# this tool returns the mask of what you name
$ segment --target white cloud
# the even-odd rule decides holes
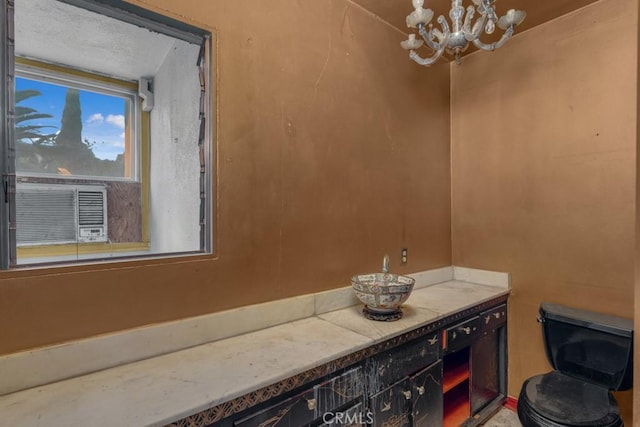
[[[112,124],[119,127],[123,129],[125,128],[125,119],[124,115],[113,115],[111,114],[106,117],[105,121],[108,123]]]
[[[100,113],[96,113],[94,114],[93,114],[88,118],[86,122],[89,123],[102,123],[104,120],[104,116]]]

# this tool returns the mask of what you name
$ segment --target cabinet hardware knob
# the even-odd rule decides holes
[[[471,333],[471,328],[469,327],[461,327],[458,329],[468,335]]]
[[[309,410],[314,410],[316,407],[316,399],[314,398],[307,400],[307,405]]]
[[[411,399],[412,395],[411,391],[403,391],[403,393],[406,399],[409,400]]]
[[[419,394],[420,395],[424,395],[425,391],[425,387],[423,386],[419,386],[418,388],[417,386],[417,390]]]

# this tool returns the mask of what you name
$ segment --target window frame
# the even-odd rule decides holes
[[[15,50],[14,39],[14,0],[5,0],[0,10],[0,106],[3,120],[0,129],[0,172],[2,176],[2,199],[0,199],[0,269],[5,270],[9,268],[12,260],[16,258],[16,249],[15,232],[10,229],[15,222],[15,163],[12,159],[13,153],[13,144],[15,132],[14,127],[15,94],[14,87],[14,54]]]
[[[140,174],[142,153],[149,147],[148,132],[142,129],[142,114],[150,114],[142,112],[141,99],[138,93],[138,83],[104,76],[95,73],[21,57],[15,57],[15,78],[24,78],[36,81],[73,88],[116,97],[128,98],[131,106],[130,128],[129,133],[130,141],[128,141],[129,147],[130,164],[129,171],[125,170],[123,177],[87,175],[73,175],[72,179],[88,180],[95,179],[107,181],[126,181],[141,182],[144,177]],[[16,171],[17,178],[24,177],[52,177],[52,174],[27,173]],[[59,179],[65,179],[66,175],[55,175]],[[127,148],[125,145],[125,157]]]
[[[149,161],[148,154],[150,145],[149,112],[141,111],[142,100],[138,93],[138,82],[127,81],[82,70],[21,57],[15,57],[15,77],[22,77],[37,81],[45,82],[108,95],[127,97],[131,104],[130,135],[131,177],[115,177],[84,175],[60,175],[16,172],[16,188],[25,177],[27,185],[39,185],[35,183],[29,183],[28,178],[34,178],[89,182],[97,181],[136,182],[141,185],[141,241],[118,243],[108,242],[60,243],[20,246],[16,240],[16,266],[11,267],[28,267],[29,263],[17,264],[18,260],[26,258],[48,258],[76,256],[89,258],[101,254],[121,254],[125,257],[132,256],[126,254],[143,253],[150,248],[149,223],[149,168],[145,167]],[[42,187],[65,185],[59,184],[41,183]],[[83,183],[70,183],[68,184],[76,186]],[[147,174],[140,173],[143,167]],[[60,261],[66,263],[79,261]]]
[[[37,264],[37,267],[73,266],[80,264],[96,264],[106,262],[193,256],[214,255],[213,241],[214,225],[213,207],[216,198],[214,192],[214,123],[213,102],[215,90],[211,73],[214,69],[212,53],[212,31],[196,27],[169,17],[120,0],[56,0],[163,34],[200,46],[198,65],[201,90],[200,103],[200,131],[198,141],[200,156],[200,249],[195,251],[150,253],[141,255],[126,255],[121,257],[95,258],[84,260],[71,260],[58,263]],[[0,271],[34,267],[34,265],[17,264],[17,251],[15,227],[15,191],[16,187],[14,110],[15,104],[15,83],[14,0],[5,0],[0,8],[0,83],[2,89],[0,96],[0,188]],[[141,146],[136,177],[143,186],[143,217],[149,218],[150,157]],[[143,112],[139,115],[140,141],[144,141],[145,126],[149,127],[150,115]],[[142,233],[143,241],[148,243],[150,235],[148,221],[144,221]],[[150,129],[146,129],[147,139],[150,148]]]

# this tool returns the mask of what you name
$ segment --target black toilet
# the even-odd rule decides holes
[[[519,418],[524,427],[619,427],[624,425],[619,413],[617,403],[610,391],[628,390],[632,387],[633,371],[633,320],[547,303],[542,303],[538,320],[542,323],[545,351],[554,371],[529,378],[524,382],[519,396],[517,410]]]

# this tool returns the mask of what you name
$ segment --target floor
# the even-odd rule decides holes
[[[506,408],[503,408],[495,415],[484,424],[483,423],[483,427],[522,427],[521,423],[520,423],[516,413]]]

